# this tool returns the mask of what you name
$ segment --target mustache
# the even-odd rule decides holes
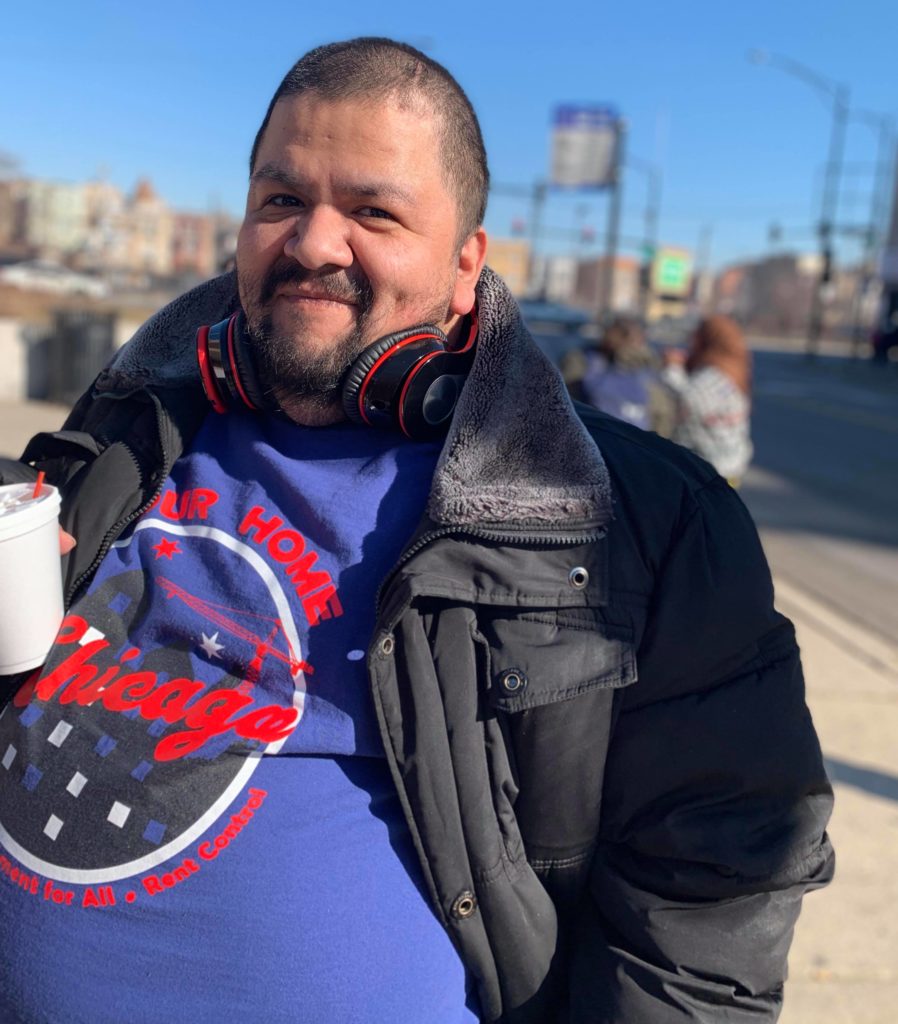
[[[373,301],[373,290],[367,278],[357,280],[344,271],[340,270],[324,273],[309,270],[291,260],[282,260],[275,264],[264,277],[261,288],[260,299],[263,304],[271,302],[278,288],[284,285],[300,285],[314,281],[316,293],[337,301],[355,303],[363,314],[369,309]]]

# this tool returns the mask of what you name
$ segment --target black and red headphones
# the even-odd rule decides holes
[[[478,329],[476,314],[471,312],[464,346],[452,350],[444,333],[434,325],[422,325],[387,335],[367,347],[347,370],[342,389],[343,408],[348,420],[377,427],[396,428],[411,439],[429,439],[446,431],[474,357]],[[203,390],[216,412],[224,413],[233,408],[261,411],[276,409],[273,398],[262,395],[242,310],[215,325],[199,327],[196,338],[198,361]]]

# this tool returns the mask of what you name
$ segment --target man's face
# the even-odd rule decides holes
[[[388,333],[426,321],[451,330],[458,318],[471,310],[486,241],[481,230],[458,249],[456,201],[444,184],[435,116],[423,110],[403,110],[392,100],[326,100],[311,92],[278,101],[264,134],[250,182],[245,219],[238,239],[237,266],[240,297],[265,388],[274,390],[287,412],[300,423],[327,423],[340,418],[339,386],[347,366],[369,344]]]

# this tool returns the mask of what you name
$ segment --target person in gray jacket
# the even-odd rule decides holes
[[[738,497],[711,467],[676,445],[570,401],[561,378],[534,344],[506,287],[484,264],[487,167],[477,119],[457,82],[427,56],[391,40],[363,39],[317,48],[294,65],[275,94],[256,140],[236,271],[202,285],[154,315],[80,399],[61,431],[35,437],[19,461],[0,465],[4,483],[45,473],[64,493],[62,524],[78,543],[64,558],[66,618],[43,670],[6,682],[0,736],[0,1013],[3,1021],[120,1023],[224,1020],[576,1022],[776,1021],[782,1004],[787,952],[803,893],[830,880],[834,858],[825,832],[832,796],[808,711],[792,624],[774,610],[771,580],[753,523]]]

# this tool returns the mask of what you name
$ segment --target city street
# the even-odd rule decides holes
[[[821,357],[811,362],[798,353],[756,352],[753,423],[755,458],[742,492],[761,530],[769,557],[778,574],[834,608],[840,614],[892,640],[898,635],[898,366],[875,367],[867,362]]]
[[[828,890],[808,896],[796,933],[781,1024],[893,1024],[898,997],[898,771],[898,421],[898,365],[877,368],[865,362],[825,357],[809,361],[799,353],[767,349],[755,353],[754,436],[756,455],[741,492],[757,522],[774,572],[778,606],[795,622],[803,654],[810,705],[837,795],[831,833],[838,855],[837,879]],[[32,432],[58,427],[66,413],[63,407],[32,403],[0,403],[0,454],[18,454]]]

